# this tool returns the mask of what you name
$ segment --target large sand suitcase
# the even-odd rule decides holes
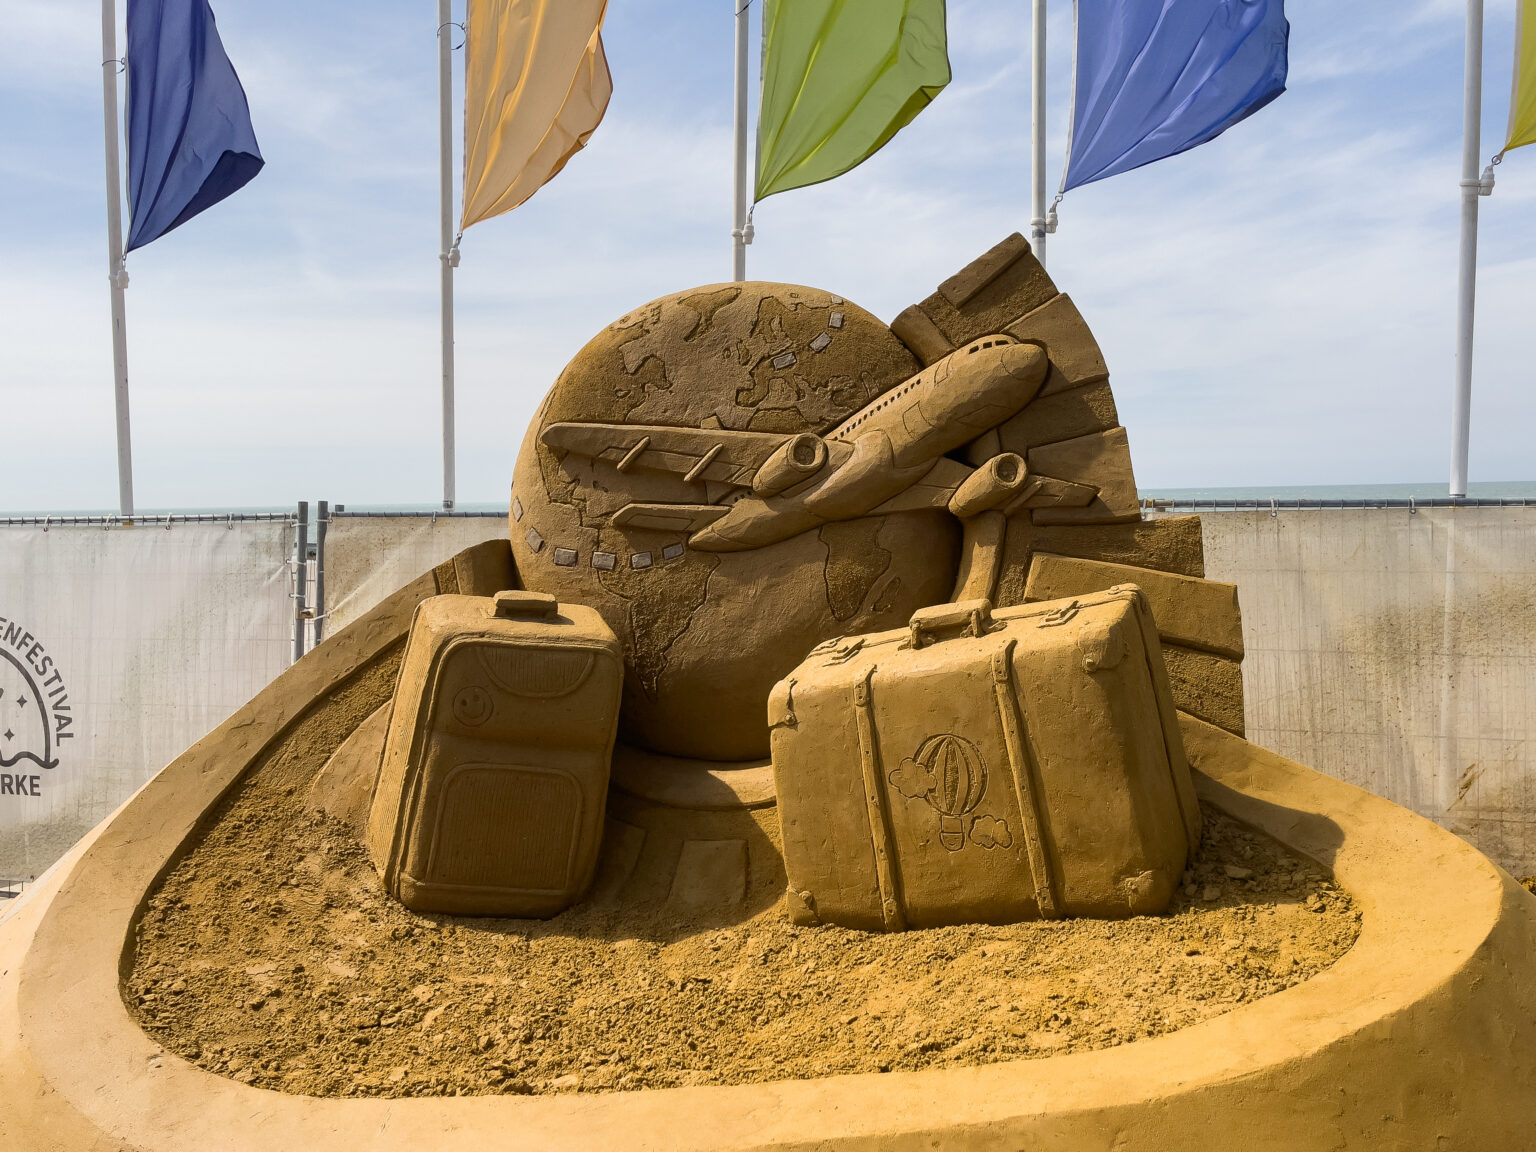
[[[909,629],[831,641],[816,649],[770,696],[769,715],[791,914],[800,923],[828,922],[874,930],[1080,915],[1112,918],[1164,910],[1199,837],[1200,819],[1153,620],[1140,589],[1128,584],[1091,596],[993,611],[986,600],[939,606],[915,613]]]
[[[446,594],[423,601],[416,611],[401,668],[368,824],[368,847],[389,891],[415,910],[523,917],[552,916],[579,899],[590,883],[600,843],[622,682],[622,654],[617,640],[595,611],[533,592],[502,592],[493,598]]]

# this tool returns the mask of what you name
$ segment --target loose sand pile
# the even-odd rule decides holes
[[[1358,913],[1318,870],[1218,814],[1209,812],[1206,842],[1168,916],[1116,922],[1075,921],[921,931],[889,936],[790,925],[778,907],[731,927],[705,927],[657,907],[581,908],[545,923],[417,916],[387,898],[350,828],[319,812],[301,814],[297,779],[317,768],[340,737],[320,718],[306,726],[228,806],[202,843],[173,871],[146,910],[125,997],[145,1029],[170,1050],[248,1084],[321,1097],[540,1093],[728,1083],[982,1063],[1100,1048],[1168,1033],[1310,978],[1344,954],[1358,933]]]

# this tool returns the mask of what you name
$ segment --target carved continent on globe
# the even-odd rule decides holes
[[[688,546],[689,531],[614,525],[613,514],[632,501],[700,505],[730,498],[728,488],[712,481],[638,470],[620,473],[621,463],[561,452],[540,441],[548,425],[567,422],[781,433],[826,432],[923,366],[880,319],[830,293],[800,286],[750,282],[709,286],[661,298],[619,319],[590,341],[560,375],[529,428],[514,470],[511,544],[524,586],[596,608],[620,637],[627,657],[621,737],[640,747],[665,754],[726,762],[768,756],[767,700],[771,687],[823,640],[904,626],[915,609],[948,599],[957,565],[959,525],[943,511],[909,511],[831,523],[765,547],[743,552],[703,552]]]

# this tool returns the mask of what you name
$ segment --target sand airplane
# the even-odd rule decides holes
[[[1048,506],[1085,506],[1096,496],[1093,487],[1031,474],[1022,456],[999,451],[974,468],[946,455],[978,440],[1017,413],[1039,392],[1049,369],[1047,354],[1039,347],[999,333],[983,337],[949,355],[879,397],[824,435],[569,422],[552,424],[541,433],[544,445],[610,465],[620,474],[635,470],[668,473],[705,490],[703,502],[628,503],[612,516],[616,527],[691,532],[690,546],[703,551],[743,551],[778,542],[828,522],[902,511],[945,508],[964,520],[986,511]]]

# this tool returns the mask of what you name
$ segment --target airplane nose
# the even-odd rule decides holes
[[[1002,349],[1002,366],[1009,375],[1022,382],[1033,383],[1043,379],[1048,369],[1048,358],[1045,350],[1037,345],[1020,343],[1006,346]]]

